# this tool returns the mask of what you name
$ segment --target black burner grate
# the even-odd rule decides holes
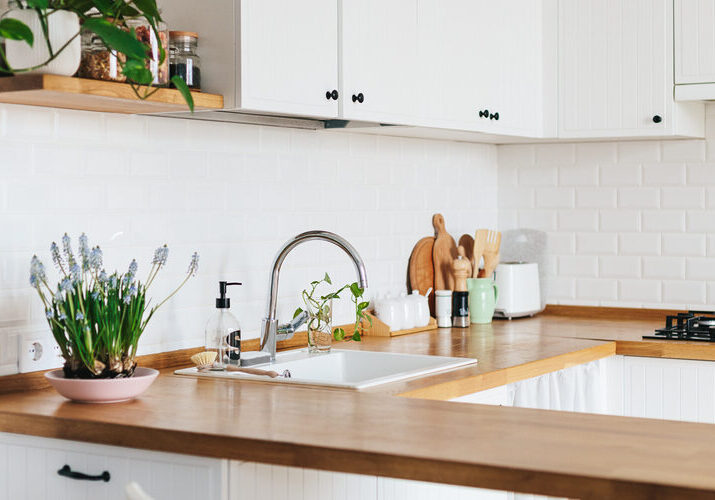
[[[685,340],[715,342],[715,312],[709,311],[689,311],[686,313],[682,313],[667,316],[665,328],[656,329],[654,334],[641,337],[644,339],[660,339]]]

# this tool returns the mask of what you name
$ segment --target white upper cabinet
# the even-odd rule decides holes
[[[203,90],[224,94],[226,108],[266,113],[324,118],[338,118],[338,0],[211,0],[211,9],[198,9],[195,0],[172,0],[164,7],[164,16],[171,28],[195,30],[199,33]]]
[[[675,73],[675,100],[692,100],[715,99],[715,0],[674,0],[674,25],[675,47],[674,61]]]
[[[304,0],[296,1],[274,0],[240,0],[240,49],[239,66],[240,96],[237,100],[239,107],[247,110],[321,117],[338,117],[338,12],[336,0]]]
[[[341,55],[340,60],[341,74],[341,118],[348,120],[361,120],[394,124],[415,125],[419,120],[419,99],[424,97],[419,90],[417,71],[419,63],[417,51],[418,43],[417,0],[342,0],[341,25]]]
[[[559,137],[570,138],[593,137],[684,136],[702,136],[704,124],[703,106],[699,104],[675,103],[673,97],[673,65],[672,0],[560,0],[559,8]]]
[[[545,83],[555,80],[555,42],[548,39],[548,29],[555,30],[555,13],[551,20],[544,14],[549,5],[555,5],[553,1],[509,0],[497,2],[486,0],[419,0],[419,80],[422,90],[419,104],[422,108],[423,124],[427,126],[531,137],[541,137],[548,133],[549,127],[555,129],[555,102],[552,111],[546,108]],[[553,72],[554,78],[547,77],[549,70]]]

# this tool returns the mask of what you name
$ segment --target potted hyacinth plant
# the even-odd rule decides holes
[[[134,379],[140,375],[136,360],[138,342],[147,325],[158,309],[179,291],[198,270],[198,253],[193,254],[185,277],[165,299],[152,306],[146,293],[167,261],[169,250],[166,245],[156,248],[149,272],[143,281],[138,278],[138,263],[133,259],[125,272],[108,274],[103,267],[103,253],[99,246],[91,248],[86,235],[82,234],[79,239],[78,253],[74,253],[69,235],[65,234],[60,245],[53,242],[50,248],[52,260],[59,273],[59,282],[54,286],[49,283],[45,267],[36,255],[31,259],[30,283],[36,290],[42,302],[48,323],[65,361],[61,371],[47,373],[48,378],[62,394],[60,387],[55,383],[57,379],[64,379],[61,384],[80,379],[93,379],[99,381],[117,381]],[[95,400],[76,396],[70,399]],[[105,390],[103,395],[116,399]]]

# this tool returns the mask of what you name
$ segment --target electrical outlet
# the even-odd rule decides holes
[[[61,356],[61,352],[55,340],[48,331],[34,331],[18,336],[18,367],[20,373],[46,370],[61,367],[64,362]]]

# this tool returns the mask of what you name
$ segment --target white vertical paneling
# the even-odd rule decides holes
[[[124,488],[130,481],[135,481],[156,500],[205,499],[222,500],[224,493],[223,464],[220,460],[145,451],[44,438],[0,433],[0,498],[17,500],[51,498],[55,500],[112,500],[124,497]],[[111,472],[110,482],[75,480],[59,476],[56,472],[66,464],[73,470],[95,475],[105,470]]]
[[[708,83],[715,82],[715,0],[674,0],[675,80],[676,84],[701,83]]]
[[[670,7],[668,0],[580,0],[576,2],[559,1],[559,137],[578,137],[660,135],[670,133],[672,125],[672,42],[669,18]],[[664,120],[657,125],[652,119],[654,115],[660,115]]]

